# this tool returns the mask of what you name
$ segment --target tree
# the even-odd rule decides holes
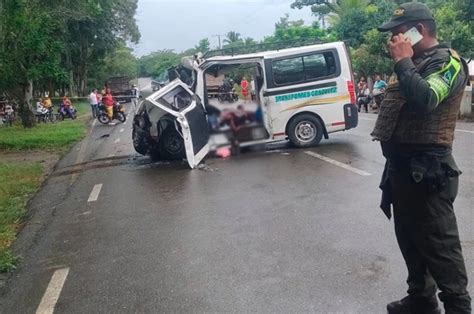
[[[316,15],[321,14],[327,17],[331,24],[330,30],[338,40],[345,40],[351,47],[354,70],[359,73],[369,75],[375,72],[387,73],[391,72],[392,62],[388,54],[386,47],[386,43],[388,39],[386,34],[378,32],[376,28],[384,22],[389,19],[396,5],[393,1],[383,0],[340,0],[334,1],[312,0],[296,0],[291,6],[298,8],[309,6]]]
[[[229,31],[226,35],[226,38],[222,41],[227,45],[224,45],[230,47],[234,47],[237,45],[242,44],[241,34],[237,32],[233,31]]]
[[[254,46],[258,44],[254,39],[250,37],[246,37],[243,41],[244,45],[247,46]]]
[[[61,26],[43,8],[39,1],[25,1],[5,0],[1,8],[1,27],[2,31],[0,41],[0,78],[0,90],[9,94],[10,97],[16,99],[19,105],[18,110],[24,127],[32,127],[34,123],[31,101],[33,97],[34,82],[40,79],[48,78],[60,80],[64,78],[64,73],[60,65],[60,56],[63,46],[56,36]]]
[[[456,50],[463,56],[466,58],[474,58],[474,53],[473,49],[474,45],[474,24],[472,21],[472,16],[469,15],[469,10],[471,10],[471,14],[474,14],[472,6],[470,8],[467,4],[468,1],[453,1],[451,2],[445,2],[434,10],[434,16],[437,23],[438,33],[438,37],[441,42],[450,42],[452,47]]]
[[[264,43],[269,45],[275,49],[279,49],[288,47],[292,47],[299,44],[303,44],[309,42],[324,41],[322,42],[334,41],[335,37],[326,30],[320,28],[318,23],[314,23],[310,26],[304,25],[303,21],[300,20],[296,21],[289,21],[287,14],[275,24],[275,30],[273,35],[265,37],[263,41]]]
[[[175,66],[180,63],[181,59],[180,55],[169,49],[165,49],[163,50],[157,51],[145,56],[141,57],[139,60],[139,72],[140,76],[149,77],[157,77],[159,76],[170,67]]]
[[[127,76],[131,78],[137,77],[139,72],[139,64],[137,58],[133,54],[130,48],[126,47],[125,43],[121,43],[115,50],[114,52],[106,56],[101,64],[95,68],[91,69],[90,72],[92,78],[89,83],[90,89],[99,87],[103,85],[107,78],[115,76]]]
[[[116,49],[120,45],[122,41],[137,43],[140,37],[134,16],[137,8],[137,0],[91,0],[85,1],[67,0],[67,8],[62,8],[56,17],[63,20],[67,30],[64,34],[64,40],[66,44],[66,48],[63,56],[64,66],[69,71],[69,86],[70,94],[86,94],[88,82],[89,67],[94,67],[101,63],[104,58],[109,54],[114,53]],[[62,2],[59,0],[50,0],[53,2],[57,1]]]
[[[208,52],[210,49],[210,43],[208,39],[209,38],[203,38],[205,39],[201,39],[198,44],[194,47],[195,51],[199,52],[204,53]]]
[[[137,42],[140,36],[134,17],[138,0],[89,0],[85,1],[69,0],[0,0],[0,68],[0,92],[7,93],[19,103],[19,111],[24,126],[31,127],[34,121],[30,102],[36,88],[36,95],[46,90],[52,95],[60,88],[63,94],[68,90],[70,95],[85,94],[90,71],[103,65],[106,58],[125,42]]]
[[[365,5],[367,5],[367,0],[333,0],[295,0],[291,5],[292,8],[302,9],[303,7],[310,6],[313,14],[317,16],[324,23],[326,16],[332,17],[332,23],[339,21],[342,15],[349,10],[352,10],[356,8],[361,8]]]

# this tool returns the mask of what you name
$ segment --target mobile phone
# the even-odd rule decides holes
[[[412,46],[413,46],[419,42],[423,37],[419,32],[416,27],[412,27],[406,32],[404,34],[405,37],[410,38]]]

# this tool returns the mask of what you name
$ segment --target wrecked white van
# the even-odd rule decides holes
[[[355,90],[349,54],[343,41],[301,47],[239,55],[188,59],[187,66],[190,74],[174,80],[142,101],[136,111],[133,126],[133,143],[136,151],[142,154],[148,154],[157,159],[179,159],[186,158],[191,168],[195,168],[208,153],[216,138],[226,138],[231,142],[244,146],[288,139],[295,147],[308,147],[317,145],[323,137],[328,138],[329,133],[346,130],[356,127],[358,123]],[[236,101],[222,102],[221,98],[212,97],[208,91],[206,77],[212,76],[217,77],[233,71],[236,67],[250,74],[248,78],[252,84],[250,96]]]

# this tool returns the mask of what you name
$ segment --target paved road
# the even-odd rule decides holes
[[[20,253],[26,251],[19,268],[7,285],[1,300],[1,313],[29,313],[50,308],[56,303],[56,313],[131,312],[262,312],[383,313],[386,302],[405,295],[405,269],[393,234],[393,222],[387,220],[378,208],[380,193],[377,187],[383,164],[378,144],[370,141],[369,135],[376,116],[363,114],[358,129],[333,135],[318,147],[308,150],[289,149],[285,144],[274,145],[263,151],[245,153],[227,160],[209,159],[200,170],[189,170],[184,163],[153,163],[133,152],[130,139],[131,123],[112,126],[95,125],[87,139],[78,145],[62,161],[32,204],[34,213],[15,246]],[[470,277],[474,281],[474,213],[473,209],[474,163],[474,125],[459,123],[454,153],[463,172],[456,208]]]

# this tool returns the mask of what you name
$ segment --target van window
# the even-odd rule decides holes
[[[272,66],[275,85],[285,85],[310,81],[320,78],[331,76],[336,73],[336,65],[334,56],[332,52],[325,52],[323,53],[318,53],[274,61]]]
[[[174,89],[167,93],[157,100],[159,102],[163,105],[175,111],[181,111],[191,105],[193,99],[192,95],[187,92],[182,86],[176,86]]]
[[[273,70],[275,83],[279,85],[283,85],[296,82],[300,82],[305,79],[303,61],[302,57],[297,57],[295,58],[291,58],[275,61],[273,64]]]

